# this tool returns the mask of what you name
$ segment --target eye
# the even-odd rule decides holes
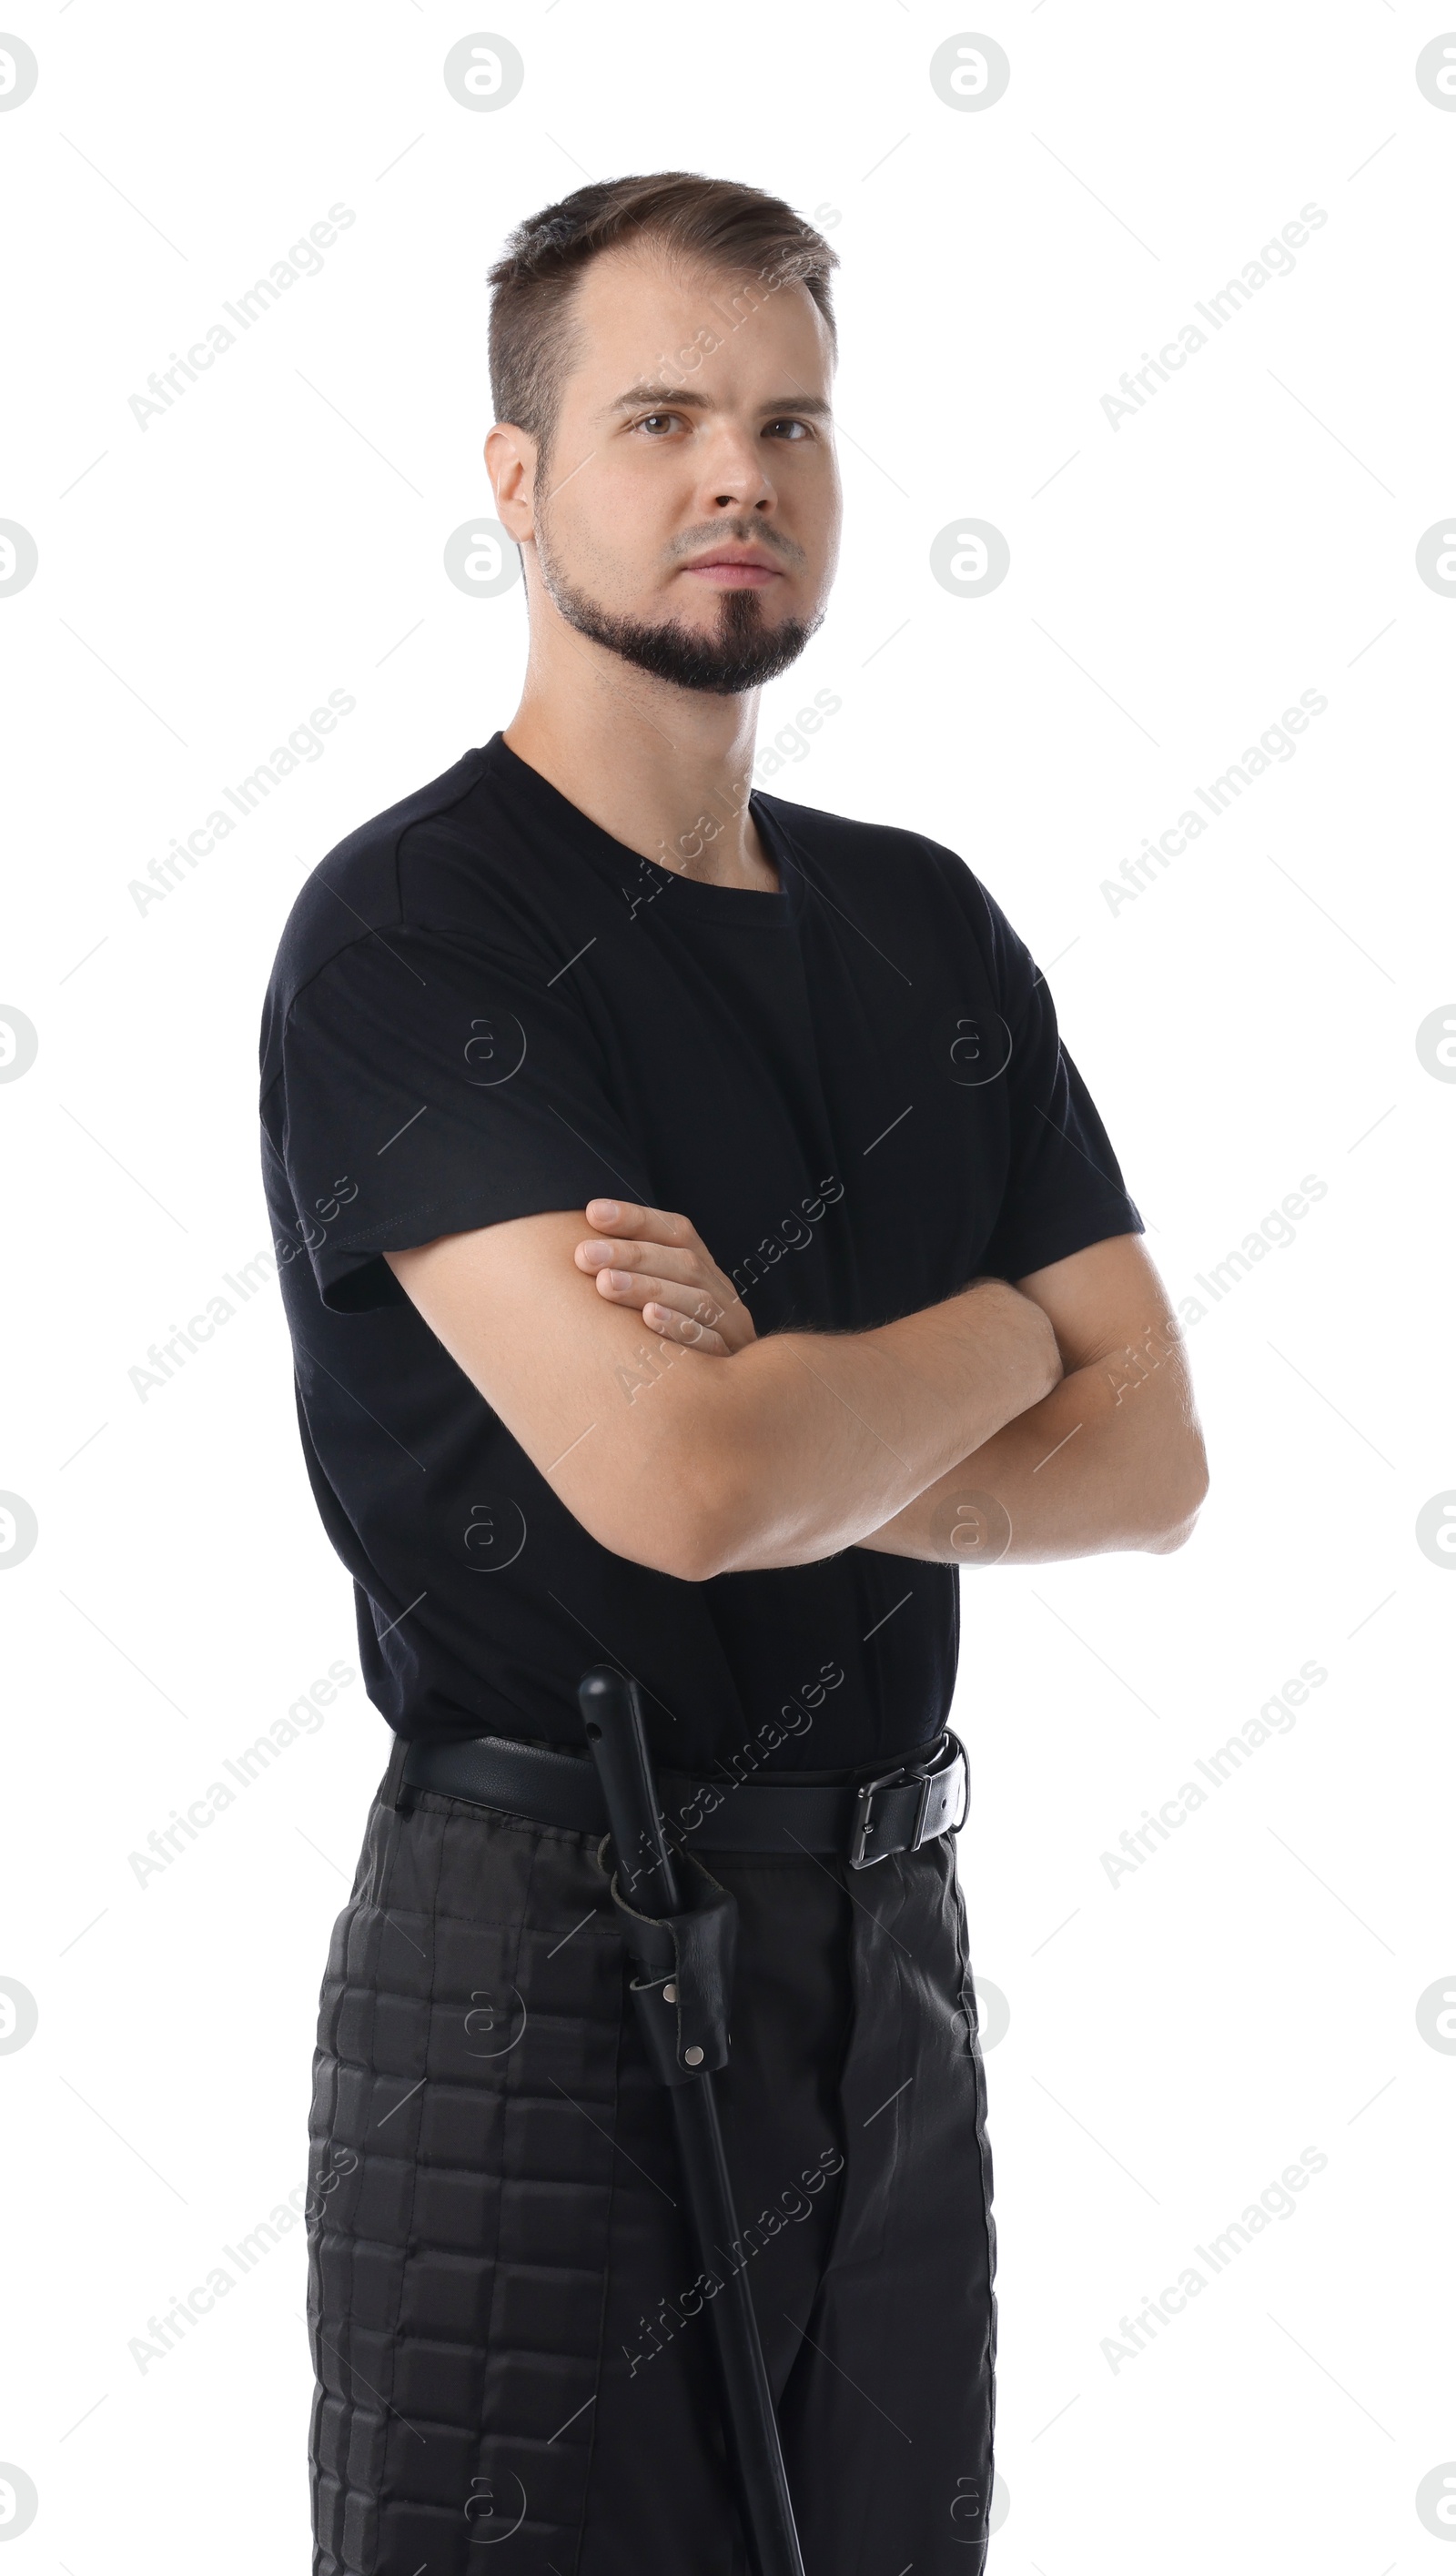
[[[766,434],[775,436],[788,433],[788,443],[803,443],[813,438],[814,432],[806,422],[792,417],[786,417],[766,424]]]
[[[636,426],[654,437],[675,424],[680,424],[682,416],[668,411],[657,411],[643,417]]]

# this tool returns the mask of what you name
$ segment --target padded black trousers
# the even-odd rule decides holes
[[[317,2382],[309,2437],[316,2576],[743,2576],[748,2567],[722,2444],[707,2304],[728,2268],[748,2265],[809,2576],[981,2576],[991,2485],[996,2320],[991,2156],[963,1907],[950,1837],[860,1871],[807,1856],[710,1856],[740,1907],[730,2066],[717,2083],[741,2235],[706,2276],[688,2241],[667,2098],[648,2071],[596,1838],[526,1824],[436,1792],[407,1792],[402,1810],[374,1798],[352,1896],[336,1925],[322,1990],[310,2128],[309,2329]]]

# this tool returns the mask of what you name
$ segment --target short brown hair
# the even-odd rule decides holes
[[[505,253],[487,273],[493,292],[489,329],[489,362],[495,415],[536,437],[543,461],[554,437],[562,386],[573,352],[574,334],[569,308],[581,274],[593,259],[622,244],[643,238],[684,260],[763,281],[768,292],[793,279],[804,285],[825,319],[833,347],[836,334],[828,279],[838,256],[821,234],[783,200],[746,184],[679,171],[590,183],[520,223],[510,236]]]

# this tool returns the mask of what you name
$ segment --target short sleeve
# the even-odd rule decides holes
[[[579,995],[564,976],[553,983],[539,966],[461,934],[390,925],[339,952],[292,1000],[281,1034],[281,1071],[263,1103],[264,1121],[323,1302],[342,1312],[406,1302],[382,1253],[529,1214],[582,1207],[595,1195],[651,1200],[640,1160],[612,1103],[608,1066]]]
[[[986,1272],[1013,1281],[1111,1236],[1145,1232],[1144,1222],[1126,1189],[1116,1155],[1084,1080],[1060,1038],[1056,1010],[1046,979],[992,897],[979,887],[989,918],[992,967],[1010,1045],[1005,1074],[1010,1128],[1010,1160],[1004,1198],[980,1265]]]

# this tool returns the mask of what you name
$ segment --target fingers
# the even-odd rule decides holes
[[[659,1275],[641,1274],[604,1266],[596,1270],[597,1291],[612,1302],[637,1307],[654,1329],[666,1329],[660,1318],[666,1318],[674,1338],[690,1340],[722,1323],[725,1312],[720,1302],[700,1286]],[[686,1324],[694,1327],[691,1335],[679,1329]]]
[[[699,1239],[690,1221],[677,1213],[601,1198],[588,1203],[585,1213],[588,1224],[624,1237],[631,1237],[674,1246],[697,1246]]]
[[[573,1257],[578,1268],[596,1275],[599,1292],[611,1300],[637,1306],[650,1326],[666,1338],[725,1357],[756,1336],[741,1295],[714,1263],[692,1223],[679,1213],[597,1198],[586,1205],[587,1221],[615,1228],[612,1234],[585,1239],[576,1245]]]
[[[688,1287],[702,1285],[704,1272],[712,1267],[701,1250],[678,1249],[655,1238],[639,1243],[631,1239],[588,1238],[576,1247],[575,1258],[579,1267],[599,1273],[607,1267],[656,1275]]]
[[[656,1302],[648,1302],[642,1309],[643,1319],[662,1339],[715,1356],[730,1356],[730,1345],[710,1325]]]

